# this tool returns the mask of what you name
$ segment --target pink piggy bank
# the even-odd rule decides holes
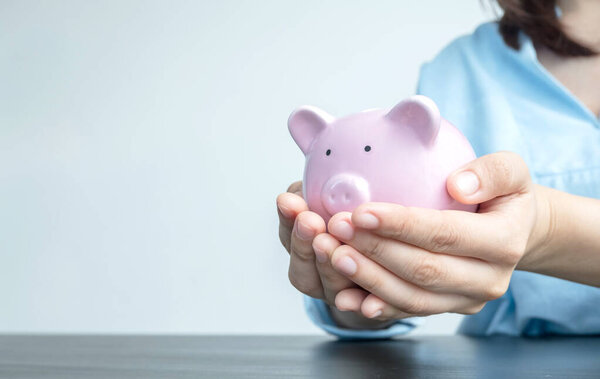
[[[416,95],[401,102],[390,110],[372,109],[340,118],[335,118],[316,107],[304,106],[294,111],[289,117],[288,125],[291,135],[306,157],[303,185],[303,195],[310,209],[323,217],[327,223],[334,213],[353,210],[360,204],[372,201],[397,203],[403,205],[439,209],[476,211],[477,205],[464,205],[451,198],[446,189],[446,180],[449,174],[476,157],[468,141],[457,128],[441,117],[439,110],[432,100],[424,96]]]

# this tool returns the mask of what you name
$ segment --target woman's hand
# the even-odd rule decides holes
[[[540,248],[549,228],[546,202],[540,199],[523,160],[514,153],[502,152],[482,157],[468,164],[451,175],[447,181],[447,189],[452,197],[464,204],[480,204],[478,213],[411,208],[389,203],[368,203],[360,206],[352,213],[339,213],[329,221],[329,233],[347,245],[320,244],[320,240],[315,240],[314,248],[328,255],[334,269],[367,291],[358,296],[357,289],[343,289],[336,295],[335,302],[344,305],[345,309],[360,312],[366,317],[387,320],[449,312],[472,314],[480,311],[487,301],[498,298],[506,292],[513,270],[528,252]]]
[[[315,253],[312,246],[314,240],[318,241],[319,246],[323,246],[328,251],[332,251],[341,246],[337,239],[325,233],[325,222],[320,216],[313,212],[309,211],[306,203],[302,197],[302,182],[295,182],[288,188],[288,192],[280,194],[277,199],[277,205],[280,223],[279,228],[279,235],[281,242],[290,255],[289,279],[293,286],[303,293],[314,298],[323,299],[330,307],[332,316],[339,325],[352,328],[376,328],[385,326],[385,324],[372,320],[365,319],[362,315],[350,312],[341,312],[333,306],[336,295],[342,290],[357,291],[356,286],[353,282],[333,269],[327,255],[320,252]]]

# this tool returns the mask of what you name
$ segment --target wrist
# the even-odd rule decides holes
[[[536,271],[535,269],[544,259],[544,255],[552,244],[552,241],[556,232],[556,205],[552,196],[553,190],[539,185],[535,184],[533,189],[535,200],[535,219],[525,251],[522,258],[517,265],[516,269],[527,271]]]

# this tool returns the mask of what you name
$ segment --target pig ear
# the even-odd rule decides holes
[[[334,119],[333,117],[322,110],[312,106],[304,106],[295,110],[290,116],[288,120],[288,128],[294,140],[305,155],[307,154],[310,146],[316,136],[328,126]]]
[[[439,131],[441,120],[440,112],[435,103],[430,98],[420,95],[416,95],[404,100],[395,106],[387,113],[386,117],[391,120],[399,126],[403,128],[411,128],[425,145],[429,146],[434,143]]]

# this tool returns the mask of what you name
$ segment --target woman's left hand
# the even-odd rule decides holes
[[[340,310],[359,311],[366,317],[386,320],[448,312],[471,314],[479,312],[487,301],[498,298],[506,292],[513,271],[529,252],[543,244],[549,226],[545,202],[537,192],[524,161],[515,153],[501,152],[476,159],[452,174],[447,181],[448,192],[456,200],[465,204],[480,204],[477,213],[447,210],[443,211],[408,207],[387,203],[369,203],[361,205],[352,213],[345,212],[335,215],[329,222],[329,233],[345,244],[327,252],[326,246],[313,245],[315,249],[324,251],[329,256],[334,268],[360,286],[363,290],[353,289],[343,290],[336,295],[335,302]]]

